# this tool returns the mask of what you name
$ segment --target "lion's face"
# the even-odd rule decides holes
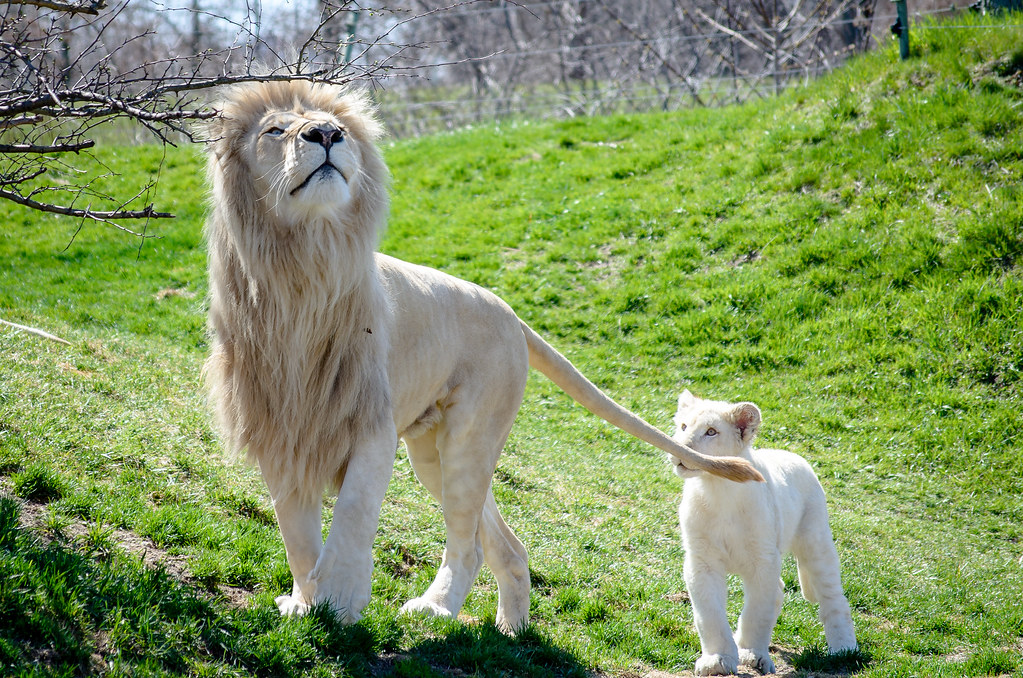
[[[251,132],[247,152],[257,192],[272,203],[272,208],[307,215],[347,206],[352,196],[352,183],[360,174],[360,159],[356,141],[340,119],[327,111],[269,111],[257,122]]]
[[[376,220],[381,216],[372,213],[386,191],[387,173],[374,143],[381,133],[364,97],[332,87],[299,82],[254,83],[234,89],[225,101],[214,144],[212,175],[215,194],[237,195],[241,189],[257,203],[250,206],[238,205],[239,209],[251,209],[282,224],[293,226],[323,217],[331,221]]]

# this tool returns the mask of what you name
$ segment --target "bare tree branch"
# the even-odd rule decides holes
[[[106,4],[104,0],[96,0],[86,3],[64,2],[57,0],[8,0],[9,4],[20,5],[26,5],[75,14],[81,14],[98,15],[100,11],[105,8]]]
[[[21,144],[0,144],[0,153],[32,153],[37,154],[60,153],[77,153],[95,146],[94,140],[87,140],[82,142],[70,144],[58,144],[58,143],[47,145]]]
[[[88,219],[110,223],[127,232],[142,237],[156,237],[154,236],[144,236],[112,223],[112,220],[128,219],[174,218],[173,214],[157,211],[150,205],[141,210],[126,210],[100,211],[89,208],[83,209],[64,207],[37,201],[25,197],[15,192],[0,188],[0,197],[40,211],[66,216]]]
[[[45,212],[114,225],[120,221],[170,218],[172,214],[142,202],[152,185],[144,176],[138,182],[146,187],[125,199],[104,192],[90,177],[109,174],[97,155],[80,153],[98,147],[97,128],[115,130],[164,146],[200,140],[194,123],[217,116],[209,104],[208,92],[214,88],[253,81],[302,79],[337,83],[370,82],[416,70],[411,53],[423,46],[395,37],[415,32],[407,28],[417,17],[444,12],[444,7],[420,13],[348,0],[330,0],[322,15],[290,25],[287,32],[261,30],[265,10],[249,1],[244,16],[232,13],[213,0],[193,0],[185,7],[182,0],[155,0],[149,4],[117,0],[109,8],[104,0],[12,0],[0,6],[0,158],[0,199]],[[339,17],[357,12],[372,14],[371,31],[360,37],[328,34]],[[340,57],[352,45],[359,47],[349,63]],[[467,6],[483,0],[461,0],[448,8]],[[287,45],[301,45],[297,54]]]
[[[22,125],[38,124],[44,120],[41,116],[22,116],[4,120],[0,118],[0,129],[12,128]]]

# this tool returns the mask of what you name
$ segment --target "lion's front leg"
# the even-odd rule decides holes
[[[381,507],[392,472],[397,446],[397,437],[392,427],[369,438],[354,451],[348,461],[347,471],[334,508],[331,529],[310,577],[316,587],[314,602],[328,602],[339,615],[344,623],[354,623],[360,619],[362,610],[369,603],[373,562],[372,547],[377,531]]]
[[[292,594],[276,597],[276,602],[281,613],[285,615],[304,615],[316,599],[316,582],[309,577],[320,556],[322,549],[321,496],[319,492],[315,493],[292,491],[274,498],[274,508],[286,550],[288,564],[294,580]]]

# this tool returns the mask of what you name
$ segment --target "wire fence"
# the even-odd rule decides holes
[[[789,85],[797,78],[789,71],[778,74],[766,71],[753,78],[741,79],[723,76],[704,78],[696,92],[688,85],[670,84],[657,89],[611,85],[592,90],[564,91],[549,91],[525,90],[508,96],[488,97],[468,96],[461,98],[385,101],[380,104],[380,110],[390,132],[396,136],[412,136],[501,120],[566,118],[648,111],[673,111],[689,108],[741,103],[750,99],[770,97],[777,92],[773,77],[780,74]],[[798,79],[803,82],[832,70],[824,67],[807,68],[799,73]],[[410,95],[428,97],[432,91],[416,92]]]
[[[798,26],[798,35],[814,37],[800,53],[795,38],[780,40],[762,26],[719,26],[710,31],[715,22],[686,26],[674,23],[655,35],[636,30],[626,31],[630,38],[574,43],[570,37],[549,35],[530,44],[510,42],[490,45],[488,53],[475,58],[456,75],[449,63],[426,66],[424,76],[412,85],[377,93],[380,111],[393,136],[404,137],[504,120],[557,118],[717,106],[771,96],[795,84],[804,83],[842,65],[851,56],[866,49],[877,49],[893,39],[890,28],[897,18],[894,4],[885,0],[867,17],[844,14],[825,20],[808,19]],[[969,6],[947,6],[912,11],[910,31],[997,28],[965,22],[949,23],[956,14],[970,11]],[[508,8],[470,6],[458,13],[466,19],[493,18]],[[554,0],[515,5],[516,11],[533,14],[563,4]],[[557,77],[521,77],[526,73],[549,73]],[[602,6],[602,0],[579,0]],[[601,57],[595,67],[591,54]],[[835,36],[853,37],[836,41]]]

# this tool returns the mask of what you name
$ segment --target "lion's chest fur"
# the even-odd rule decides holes
[[[387,305],[372,268],[363,263],[354,270],[341,270],[337,260],[325,255],[335,249],[321,236],[316,251],[289,253],[280,242],[271,257],[268,251],[253,259],[259,264],[246,266],[246,252],[226,238],[215,247],[211,239],[211,286],[210,321],[213,332],[213,349],[208,368],[215,380],[221,423],[237,449],[246,448],[264,469],[274,465],[282,475],[294,473],[332,478],[338,474],[361,427],[376,426],[390,418],[385,364],[388,345]]]

